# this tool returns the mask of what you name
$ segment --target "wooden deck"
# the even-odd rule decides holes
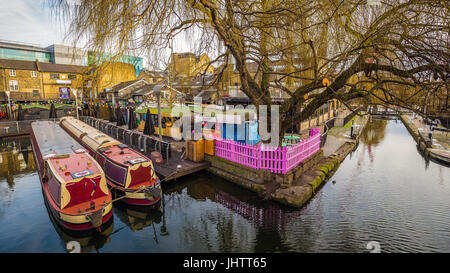
[[[181,160],[181,152],[177,149],[173,149],[177,146],[183,146],[183,143],[175,141],[170,138],[163,137],[163,142],[171,142],[172,147],[171,152],[169,159],[164,159],[164,163],[158,164],[154,163],[154,167],[157,174],[160,179],[165,179],[164,183],[166,182],[209,168],[210,163],[205,161],[199,162],[194,162],[187,159]],[[132,132],[136,134],[142,135],[144,134],[136,129],[132,130],[128,130],[127,125],[121,126],[116,126],[114,122],[110,122],[107,120],[98,119],[91,117],[83,117],[81,120],[89,124],[86,119],[92,119],[100,121],[102,123],[117,127],[122,129],[128,132]],[[143,150],[139,151],[145,154],[149,157],[151,152],[147,150],[145,153]],[[156,136],[145,136],[156,140],[160,139]],[[133,148],[131,144],[123,141],[126,144]],[[110,136],[115,138],[117,136]]]
[[[7,137],[11,137],[23,135],[29,135],[30,133],[30,125],[32,121],[4,121],[0,122],[0,138]]]
[[[160,179],[166,179],[165,182],[179,178],[202,170],[207,169],[210,165],[210,163],[205,161],[201,162],[194,162],[186,159],[184,160],[180,160],[180,153],[176,151],[172,150],[172,157],[167,161],[166,159],[163,164],[158,164],[154,163],[154,167],[157,174]]]
[[[0,138],[12,137],[19,136],[30,135],[31,129],[31,123],[38,120],[25,120],[23,121],[0,121]],[[39,121],[52,120],[54,121],[59,119],[39,119]]]

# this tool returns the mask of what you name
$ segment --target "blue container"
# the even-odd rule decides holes
[[[221,136],[223,139],[232,140],[242,143],[248,144],[250,145],[254,145],[261,141],[258,132],[258,122],[248,122],[243,124],[222,124]]]

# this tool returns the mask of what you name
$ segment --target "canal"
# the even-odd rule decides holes
[[[79,236],[62,231],[51,219],[46,210],[29,138],[1,142],[0,173],[0,252],[66,252],[66,242],[79,241],[83,252],[152,252],[157,253],[180,252],[369,252],[366,248],[368,242],[375,241],[379,243],[381,252],[450,252],[450,168],[426,161],[417,150],[415,142],[400,121],[372,119],[363,132],[360,144],[356,150],[348,156],[334,175],[308,204],[300,210],[291,210],[271,202],[260,200],[256,195],[209,174],[199,173],[164,186],[164,198],[160,210],[137,210],[118,204],[114,208],[114,218],[112,224],[100,234]]]

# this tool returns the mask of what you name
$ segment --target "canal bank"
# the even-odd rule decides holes
[[[448,138],[434,141],[438,143],[433,143],[427,135],[426,137],[424,129],[425,125],[424,124],[420,131],[416,124],[420,121],[413,122],[411,115],[399,115],[400,120],[401,120],[413,138],[416,142],[420,151],[428,158],[433,159],[446,165],[450,165],[450,152],[447,147],[450,142]]]
[[[332,128],[328,133],[333,134],[339,137],[327,137],[324,147],[320,150],[319,155],[315,161],[315,164],[308,169],[305,170],[291,187],[281,187],[271,194],[271,198],[275,201],[288,206],[300,208],[313,198],[314,196],[333,175],[338,169],[340,165],[350,153],[358,147],[360,136],[364,129],[369,119],[368,115],[356,116],[341,127]],[[349,137],[351,128],[350,124],[354,124],[359,128],[353,138]],[[324,156],[324,151],[334,150],[334,152],[327,156]],[[333,147],[338,147],[335,151]]]
[[[205,160],[211,164],[207,171],[215,175],[219,176],[240,186],[257,193],[261,197],[266,200],[272,200],[283,205],[298,209],[304,206],[320,189],[335,172],[338,168],[340,164],[350,152],[355,150],[358,145],[360,136],[369,119],[368,115],[356,116],[351,120],[347,122],[344,126],[331,129],[342,133],[338,138],[331,137],[327,139],[323,148],[308,158],[301,162],[298,166],[284,174],[276,174],[264,169],[255,169],[215,156],[205,155]],[[359,128],[354,135],[354,137],[350,137],[351,123]],[[324,156],[324,150],[330,150],[334,150],[330,155]]]

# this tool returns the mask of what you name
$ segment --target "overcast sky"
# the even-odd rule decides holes
[[[44,0],[0,0],[0,39],[37,44],[44,47],[54,44],[67,44],[70,42],[64,41],[64,28],[54,15],[52,16],[51,11]]]
[[[46,0],[0,0],[0,39],[5,40],[35,44],[42,47],[46,47],[53,44],[60,44],[71,45],[72,41],[65,36],[66,29],[68,25],[61,22],[49,7]],[[185,52],[193,50],[185,38],[181,35],[174,39],[174,52]],[[139,56],[144,58],[144,66],[148,66],[147,56]]]

